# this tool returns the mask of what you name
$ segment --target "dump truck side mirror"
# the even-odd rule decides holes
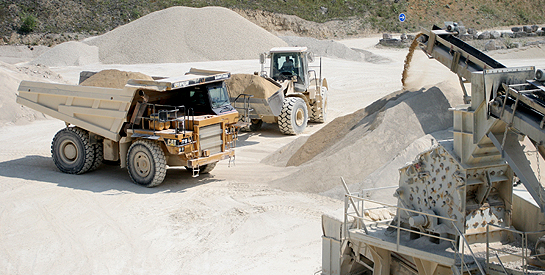
[[[264,64],[265,63],[266,55],[265,53],[261,53],[259,57],[260,61],[260,64]]]

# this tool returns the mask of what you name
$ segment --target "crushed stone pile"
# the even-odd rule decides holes
[[[389,58],[374,54],[368,51],[360,49],[350,48],[343,44],[332,40],[319,40],[314,38],[308,37],[287,36],[279,37],[286,42],[289,46],[298,47],[306,47],[317,56],[321,56],[348,60],[353,61],[375,63],[384,63],[393,62]]]
[[[235,98],[241,94],[247,94],[252,95],[256,98],[262,99],[266,99],[273,95],[274,93],[278,91],[279,87],[266,79],[257,75],[249,74],[233,74],[230,79],[226,81],[226,85],[230,98]]]
[[[122,89],[130,79],[147,80],[153,80],[152,77],[142,73],[136,72],[132,72],[122,71],[114,69],[108,70],[103,70],[95,74],[88,78],[79,85],[84,86],[92,86],[101,87]]]
[[[278,179],[269,183],[274,187],[289,191],[310,192],[342,197],[343,191],[339,191],[341,175],[350,184],[361,183],[376,170],[391,174],[387,177],[382,173],[382,178],[373,180],[373,186],[364,186],[368,188],[375,187],[394,186],[398,184],[396,179],[400,165],[394,169],[377,170],[395,160],[404,150],[411,151],[395,161],[397,164],[411,161],[416,155],[411,152],[431,145],[430,141],[420,141],[419,147],[412,144],[417,140],[427,135],[446,130],[452,127],[453,115],[447,109],[463,103],[459,87],[451,83],[443,82],[436,85],[418,90],[393,93],[364,108],[344,117],[337,118],[309,137],[297,151],[282,148],[262,161],[268,164],[276,165],[284,163],[298,167],[298,171],[285,178]],[[408,149],[411,145],[417,149],[412,150]]]
[[[34,65],[41,64],[49,67],[72,66],[82,66],[92,64],[99,63],[99,49],[95,46],[91,46],[81,42],[71,41],[57,45],[29,62]]]
[[[100,61],[105,64],[175,63],[206,61],[256,59],[260,53],[267,51],[274,47],[286,46],[285,42],[229,9],[217,7],[192,8],[186,7],[172,7],[167,9],[151,13],[128,24],[119,27],[101,36],[89,38],[83,41],[89,45],[98,46]]]

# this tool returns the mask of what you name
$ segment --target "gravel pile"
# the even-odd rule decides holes
[[[340,43],[336,42],[332,40],[320,40],[313,38],[307,37],[285,36],[280,38],[283,40],[290,46],[299,47],[297,46],[306,47],[317,56],[322,56],[343,59],[354,61],[365,61],[365,56],[359,52],[352,49]]]
[[[69,41],[56,46],[47,51],[30,62],[32,64],[42,64],[50,67],[71,66],[82,66],[90,64],[99,63],[99,51],[98,47],[85,44],[81,42]]]
[[[103,87],[110,88],[123,89],[127,83],[130,79],[147,80],[154,80],[151,76],[146,75],[142,73],[136,72],[122,71],[114,69],[104,70],[97,73],[88,78],[79,85],[84,86],[88,86]]]
[[[298,150],[287,150],[281,148],[262,162],[274,165],[283,164],[298,167],[298,171],[285,178],[273,181],[272,186],[288,191],[321,193],[336,198],[342,198],[344,191],[340,184],[340,176],[344,177],[349,185],[366,182],[366,188],[398,185],[398,164],[413,160],[414,152],[431,145],[430,137],[425,138],[416,145],[412,143],[429,134],[440,132],[452,127],[452,114],[448,108],[462,103],[458,90],[450,83],[443,82],[435,86],[419,90],[394,93],[379,100],[365,108],[343,117],[338,117],[306,139]],[[371,173],[378,173],[382,180],[378,180]],[[362,185],[357,185],[353,191],[359,191]],[[368,177],[373,177],[374,181],[364,181]],[[385,167],[389,169],[376,170]]]
[[[374,54],[368,51],[360,49],[350,48],[338,42],[331,40],[319,40],[314,38],[308,37],[287,36],[279,37],[286,42],[290,46],[297,47],[299,46],[306,47],[317,56],[322,56],[347,60],[354,61],[374,63],[388,63],[392,61],[388,58]]]
[[[257,59],[260,53],[268,51],[272,47],[286,46],[285,42],[230,10],[225,8],[215,7],[196,8],[180,7],[174,7],[152,13],[128,24],[117,28],[103,35],[86,39],[84,43],[99,47],[100,62],[107,64],[176,63],[221,60]]]

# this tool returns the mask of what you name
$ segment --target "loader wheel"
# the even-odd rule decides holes
[[[545,254],[545,236],[540,237],[536,243],[535,250],[535,254],[537,255],[541,254]],[[537,257],[541,262],[545,262],[545,255],[542,255]]]
[[[282,110],[278,120],[278,124],[281,132],[285,134],[292,135],[299,134],[303,132],[307,125],[308,117],[308,113],[306,104],[303,99],[296,97],[289,97],[284,99]]]
[[[153,141],[141,139],[136,141],[130,146],[127,157],[127,167],[130,176],[134,183],[147,187],[155,187],[162,183],[166,175],[166,158],[159,144]]]
[[[322,99],[320,103],[313,106],[310,120],[313,122],[319,123],[323,123],[326,121],[327,117],[327,89],[326,87],[322,87],[321,92],[321,97]]]
[[[263,122],[263,120],[259,119],[252,119],[251,121],[251,125],[249,126],[251,131],[259,131],[257,130],[261,129]]]
[[[68,127],[58,131],[52,142],[51,151],[53,160],[58,169],[62,172],[72,174],[81,174],[87,172],[92,167],[95,155],[93,147],[90,143],[89,135],[87,131],[77,127]]]
[[[319,123],[323,123],[326,121],[327,117],[327,101],[328,91],[326,87],[322,87],[321,92],[321,102],[314,107],[312,111],[311,121],[314,122]]]

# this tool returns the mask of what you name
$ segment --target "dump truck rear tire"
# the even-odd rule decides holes
[[[68,127],[58,131],[52,142],[51,151],[53,160],[58,169],[64,173],[75,174],[81,174],[86,172],[92,167],[94,156],[94,152],[90,141],[88,132],[78,127]]]
[[[166,175],[166,159],[163,151],[158,143],[150,140],[141,139],[136,141],[130,146],[127,157],[127,167],[130,176],[134,183],[147,187],[155,187],[162,183]]]
[[[88,172],[96,170],[102,163],[104,159],[103,150],[103,143],[99,141],[98,143],[92,145],[93,149],[94,156],[93,163],[89,169]]]
[[[312,107],[311,118],[309,119],[313,122],[319,123],[323,123],[326,121],[327,117],[327,89],[326,87],[322,87],[321,92],[321,98],[322,98],[321,102]]]
[[[306,104],[304,100],[300,98],[296,97],[289,97],[284,99],[282,110],[278,120],[278,124],[281,132],[285,134],[292,135],[299,134],[303,132],[307,125],[308,117],[308,113]]]

